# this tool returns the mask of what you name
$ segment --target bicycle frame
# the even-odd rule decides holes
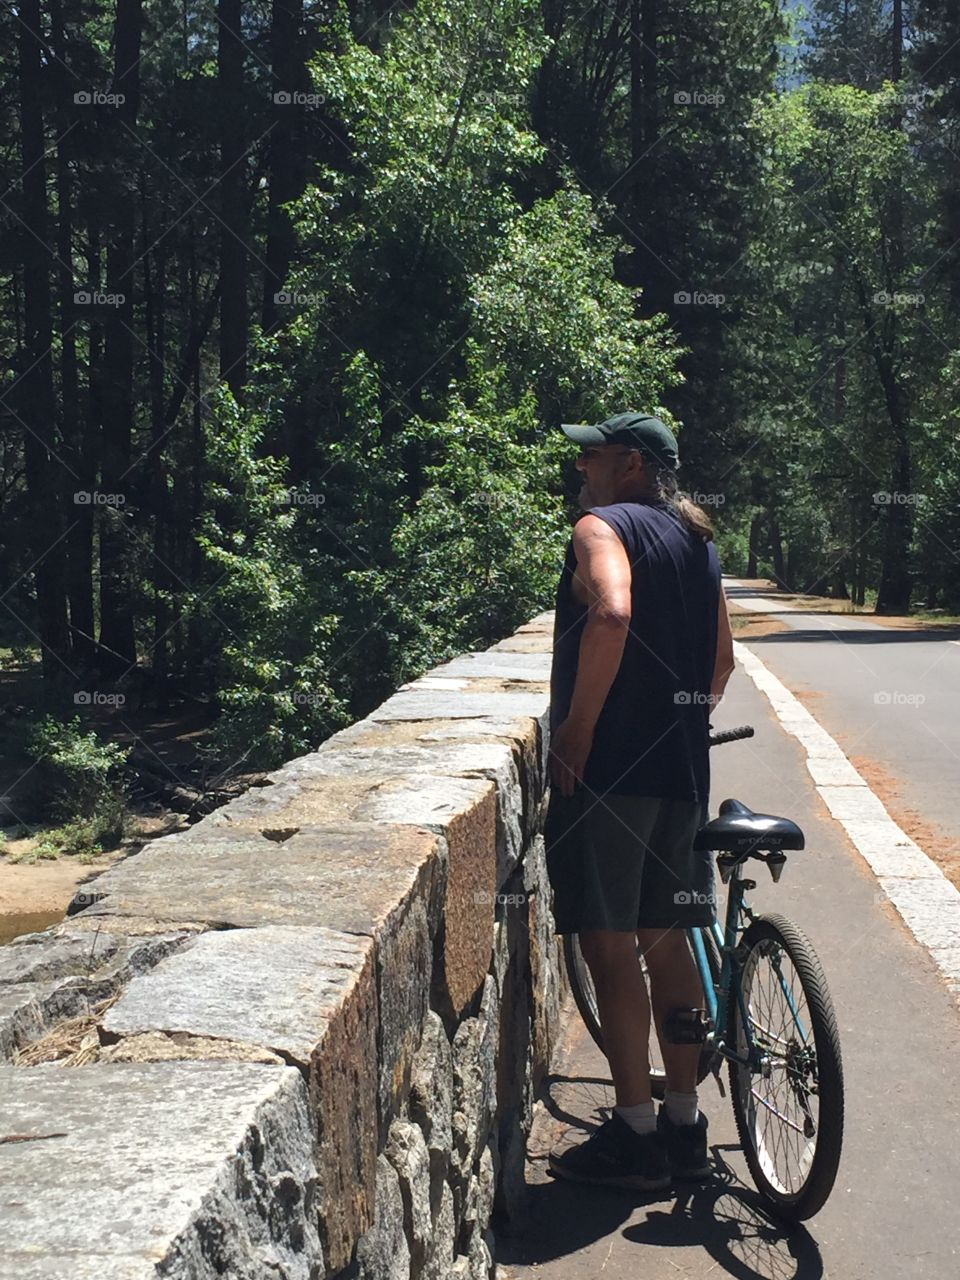
[[[746,890],[756,888],[756,882],[742,877],[740,871],[742,863],[738,862],[733,867],[729,878],[726,910],[723,926],[716,920],[709,928],[721,957],[720,971],[715,983],[708,960],[702,927],[691,928],[688,933],[705,995],[707,1013],[714,1027],[707,1035],[705,1044],[726,1059],[748,1067],[753,1071],[763,1071],[768,1061],[767,1057],[758,1047],[753,1037],[752,1022],[745,1005],[740,976],[739,938],[754,916],[745,899]],[[728,1041],[731,984],[735,984],[742,1028],[747,1042],[746,1055],[740,1054]],[[778,969],[781,987],[802,1039],[807,1038],[791,992]]]

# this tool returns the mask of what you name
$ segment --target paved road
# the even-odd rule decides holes
[[[789,630],[751,640],[750,647],[782,682],[799,696],[849,757],[867,757],[897,779],[904,807],[920,814],[955,853],[960,855],[960,653],[959,632],[936,633],[893,629],[867,620],[831,614],[776,609],[776,602],[730,580],[724,584],[729,599],[743,606],[771,613]],[[803,697],[809,693],[823,694],[813,699]]]
[[[879,900],[875,879],[815,793],[800,744],[781,729],[763,694],[738,670],[713,724],[723,728],[746,721],[757,726],[757,738],[714,751],[714,803],[732,794],[762,811],[790,813],[807,833],[807,850],[792,854],[779,886],[760,879],[754,901],[793,916],[815,941],[836,1002],[845,1062],[848,1114],[844,1156],[836,1188],[824,1210],[806,1226],[786,1231],[767,1215],[750,1183],[736,1140],[729,1098],[721,1099],[712,1080],[702,1087],[702,1105],[711,1120],[711,1143],[724,1173],[715,1183],[689,1196],[655,1200],[555,1181],[545,1169],[546,1150],[573,1127],[585,1130],[613,1100],[604,1060],[571,1012],[567,1024],[567,1041],[529,1147],[527,1204],[518,1208],[514,1233],[498,1232],[498,1260],[505,1280],[650,1280],[730,1276],[745,1280],[956,1280],[960,1273],[960,1228],[956,1204],[960,1178],[960,1011],[926,952],[915,943],[890,907]],[[878,644],[884,655],[914,649],[914,644]],[[765,661],[773,645],[754,648]],[[940,656],[928,641],[929,662]]]

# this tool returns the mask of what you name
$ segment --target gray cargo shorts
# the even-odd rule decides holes
[[[711,924],[716,917],[714,872],[711,852],[693,850],[694,835],[707,818],[706,805],[698,801],[607,794],[599,797],[579,785],[571,797],[562,796],[557,788],[552,789],[544,830],[548,876],[554,893],[555,928],[559,934],[596,930],[631,931],[641,928],[693,927]]]

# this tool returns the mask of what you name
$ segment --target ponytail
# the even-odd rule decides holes
[[[647,458],[652,468],[656,496],[675,511],[687,529],[707,542],[714,540],[714,531],[712,523],[707,513],[687,495],[680,491],[675,471],[657,464],[655,459]]]

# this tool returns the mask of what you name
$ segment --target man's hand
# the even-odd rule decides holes
[[[577,782],[582,782],[586,764],[593,742],[594,730],[568,717],[556,730],[551,739],[550,750],[551,780],[563,796],[572,796]]]

